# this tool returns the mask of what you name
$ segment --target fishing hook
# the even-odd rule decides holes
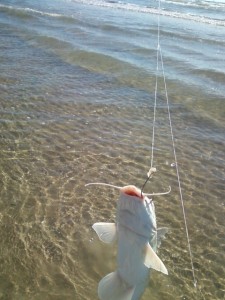
[[[143,185],[141,189],[141,196],[142,198],[144,188],[147,183],[150,179],[151,178],[152,178],[153,173],[157,172],[156,171],[156,168],[153,167],[152,166],[147,174],[147,178]]]

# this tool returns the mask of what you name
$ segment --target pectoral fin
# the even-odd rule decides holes
[[[92,228],[94,229],[98,236],[101,241],[105,243],[112,243],[116,238],[116,232],[117,234],[116,228],[116,224],[114,223],[108,223],[101,222],[93,224]]]
[[[152,268],[165,274],[168,275],[168,272],[165,266],[161,260],[157,255],[152,248],[149,243],[146,245],[145,254],[146,254],[145,257],[144,263],[146,267],[151,268]]]

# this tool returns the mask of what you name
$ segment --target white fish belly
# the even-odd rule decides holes
[[[137,287],[137,285],[142,284],[146,281],[149,273],[149,269],[144,265],[145,249],[148,240],[144,237],[135,233],[123,226],[119,224],[118,237],[118,257],[117,255],[118,270],[120,277],[131,287]]]

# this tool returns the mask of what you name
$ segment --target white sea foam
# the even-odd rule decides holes
[[[212,8],[225,8],[225,1],[213,0],[205,0],[199,1],[193,0],[185,1],[179,0],[181,1],[166,0],[162,0],[160,1],[168,4],[172,4],[191,7],[207,8],[205,9]]]
[[[157,8],[153,8],[145,6],[141,6],[137,4],[129,3],[125,3],[118,1],[91,0],[73,0],[73,2],[89,5],[104,7],[112,9],[117,9],[124,10],[141,13],[150,14],[159,14],[168,17],[177,18],[181,19],[186,20],[219,26],[225,26],[225,20],[215,19],[203,16],[200,16],[196,14],[178,12],[176,11],[172,11],[164,9],[158,10]],[[64,15],[56,13],[36,10],[31,8],[24,8],[13,6],[4,5],[0,4],[0,8],[3,8],[18,11],[23,11],[28,13],[41,15],[45,16],[56,17],[64,17]],[[190,1],[185,3],[181,2],[167,1],[167,3],[171,3],[183,5],[200,5]],[[218,5],[223,5],[225,9],[225,2],[218,2]],[[211,1],[200,1],[200,3],[206,2],[208,3]],[[217,5],[217,2],[212,2],[214,3],[210,5]]]
[[[0,8],[7,9],[11,10],[31,13],[48,16],[53,17],[63,17],[63,15],[55,13],[45,12],[29,8],[25,8],[13,6],[11,6],[0,4]]]
[[[117,9],[130,11],[149,14],[159,14],[168,17],[176,18],[198,22],[205,23],[203,24],[208,24],[220,26],[225,26],[225,21],[223,20],[213,19],[208,17],[202,16],[200,16],[196,14],[192,14],[179,12],[162,9],[160,11],[156,8],[153,8],[145,6],[140,6],[136,4],[130,3],[125,3],[114,1],[108,1],[108,2],[101,0],[73,0],[73,2],[76,2],[88,5],[91,5],[103,7],[107,7],[113,9]],[[179,2],[179,4],[187,5],[187,3]],[[176,4],[178,3],[176,2],[172,2]]]
[[[53,17],[63,17],[63,15],[55,13],[45,12],[41,12],[43,11],[36,10],[29,8],[24,8],[24,12],[25,11],[31,12],[43,15],[45,15]]]

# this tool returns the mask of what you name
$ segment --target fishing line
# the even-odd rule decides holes
[[[177,178],[178,182],[179,191],[181,204],[184,220],[186,235],[189,253],[191,263],[192,273],[194,285],[196,288],[197,284],[197,283],[195,275],[195,271],[193,262],[193,258],[190,241],[187,223],[186,213],[185,210],[183,196],[181,185],[180,176],[179,171],[177,158],[175,144],[174,136],[173,132],[171,116],[169,102],[167,88],[165,75],[163,61],[162,52],[160,47],[160,56],[162,68],[163,77],[165,90],[166,99],[167,105],[167,109],[169,121],[171,137],[172,142],[173,152],[176,169]]]
[[[176,168],[176,172],[177,178],[181,204],[184,221],[186,236],[191,265],[193,281],[195,288],[197,285],[197,283],[193,261],[193,257],[191,247],[188,228],[183,196],[179,171],[176,150],[175,145],[175,141],[173,131],[171,115],[170,110],[169,100],[165,74],[164,67],[162,51],[160,44],[160,26],[161,4],[161,0],[158,0],[158,17],[157,48],[157,59],[155,87],[154,109],[153,120],[152,140],[151,155],[151,166],[150,171],[153,167],[154,159],[155,136],[156,111],[157,106],[158,90],[159,65],[161,61],[161,66],[163,78],[164,87],[166,100],[170,131],[171,138],[172,142],[173,154]],[[143,189],[146,183],[147,183],[151,176],[148,177],[142,188]]]

